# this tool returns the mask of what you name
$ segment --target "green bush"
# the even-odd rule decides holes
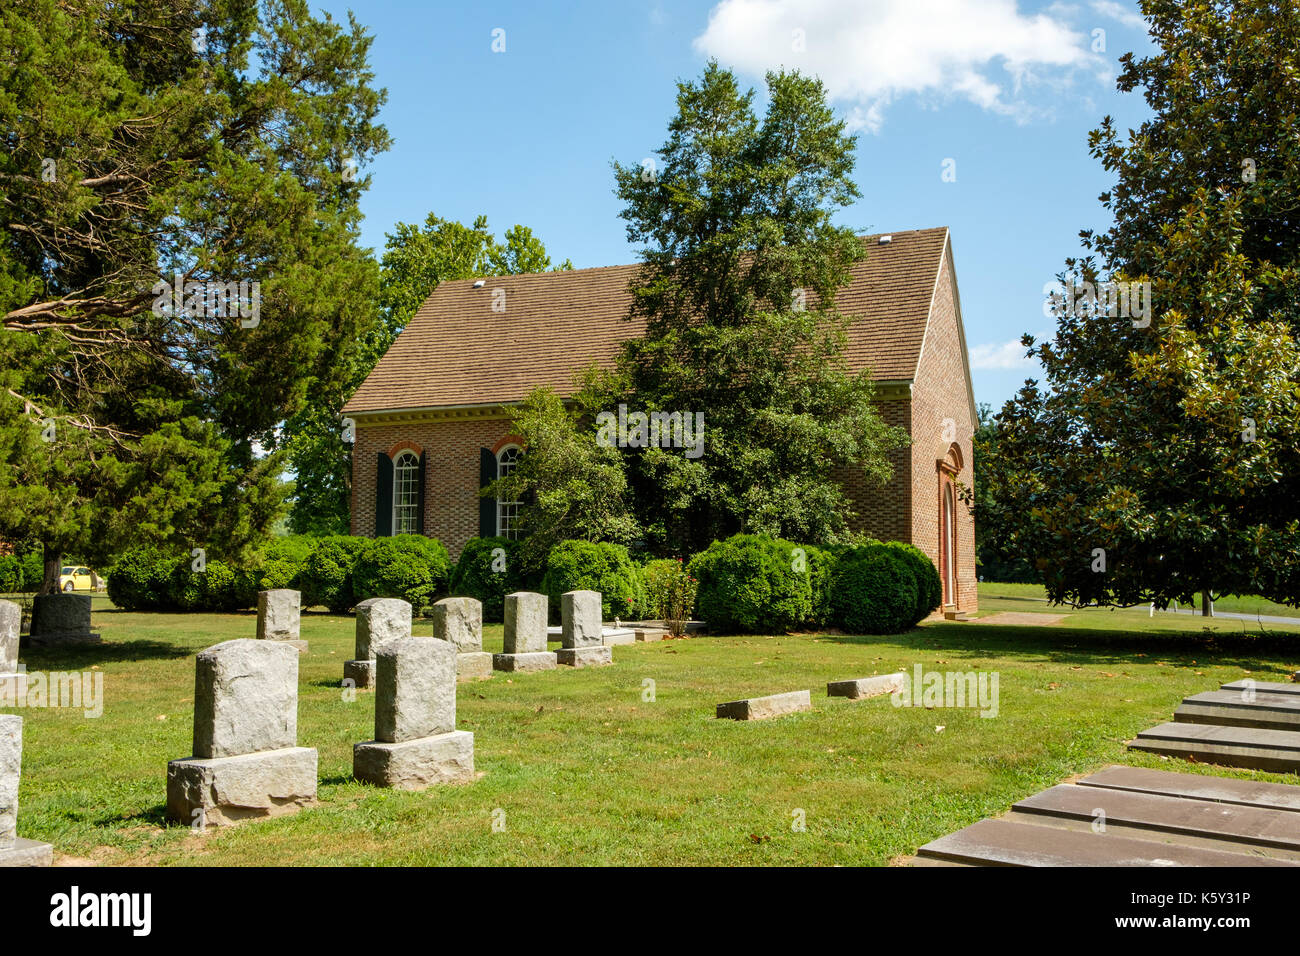
[[[134,611],[170,610],[173,606],[172,594],[175,574],[182,566],[187,572],[189,565],[179,555],[166,554],[150,545],[130,549],[119,556],[107,578],[107,593],[114,605],[125,610]]]
[[[830,601],[832,592],[833,576],[838,560],[831,551],[807,545],[800,545],[804,549],[811,596],[811,610],[806,624],[817,627],[827,625],[831,619]]]
[[[362,548],[353,569],[353,592],[357,601],[375,597],[399,598],[408,601],[416,614],[423,613],[447,588],[449,573],[449,556],[444,546],[436,539],[420,535],[400,535],[373,539]]]
[[[15,593],[23,590],[23,570],[21,560],[15,555],[0,556],[0,593]]]
[[[302,607],[324,606],[337,614],[346,611],[357,603],[353,587],[353,571],[360,553],[370,539],[348,536],[329,536],[318,539],[299,572],[298,581],[302,594]]]
[[[917,577],[910,564],[897,550],[881,545],[868,545],[845,552],[837,563],[833,577],[830,605],[833,623],[850,634],[892,634],[904,631],[916,623],[915,614],[919,605]]]
[[[517,541],[502,537],[475,538],[466,543],[451,575],[449,593],[454,596],[473,597],[481,602],[484,622],[501,623],[504,618],[504,595],[515,591],[529,589],[530,583],[520,571],[515,556]],[[505,555],[497,555],[497,549],[501,549]]]
[[[548,554],[546,570],[541,583],[541,591],[547,595],[552,618],[558,620],[562,593],[573,590],[594,590],[602,593],[602,619],[634,620],[646,614],[646,595],[640,569],[631,558],[626,547],[615,544],[568,540],[556,544]]]
[[[766,536],[740,534],[716,542],[690,560],[689,571],[699,582],[696,611],[713,632],[766,634],[787,632],[815,618],[813,583],[815,575],[809,568],[822,566],[822,557],[807,558],[814,549],[804,548],[807,567],[801,572],[796,570],[795,544]]]
[[[641,570],[647,596],[646,607],[652,616],[667,623],[670,636],[679,637],[685,633],[685,624],[692,618],[698,591],[698,582],[679,558],[649,561]]]
[[[925,618],[942,604],[942,583],[937,569],[925,553],[913,545],[897,541],[892,541],[883,545],[898,554],[909,564],[917,580],[918,599],[912,622],[913,626]]]
[[[278,589],[301,589],[299,576],[313,549],[316,539],[303,535],[291,535],[272,538],[254,553],[250,567],[254,574],[254,589],[258,591]]]

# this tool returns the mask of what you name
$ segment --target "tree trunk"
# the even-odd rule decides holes
[[[1203,617],[1213,617],[1213,601],[1210,596],[1210,592],[1206,590],[1201,593],[1201,613]]]
[[[48,545],[44,547],[44,574],[42,584],[38,594],[43,595],[58,593],[59,589],[59,577],[61,569],[61,555],[53,551]]]

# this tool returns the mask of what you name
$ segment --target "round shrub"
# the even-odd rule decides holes
[[[174,606],[172,597],[173,575],[180,566],[188,570],[188,563],[183,562],[181,556],[165,554],[150,545],[127,550],[118,559],[108,576],[107,593],[114,605],[125,610],[138,611],[167,610]]]
[[[251,567],[254,572],[256,590],[291,589],[300,589],[299,574],[309,557],[314,545],[314,539],[308,536],[292,535],[272,538],[253,555]]]
[[[21,591],[23,586],[23,571],[20,559],[13,555],[0,556],[0,593],[12,593]]]
[[[641,577],[641,570],[631,558],[626,547],[615,544],[568,540],[559,543],[552,548],[547,559],[547,567],[540,586],[543,593],[547,594],[552,618],[558,620],[562,593],[573,590],[595,590],[602,594],[602,619],[619,618],[625,620],[634,620],[644,615],[646,603],[645,587]]]
[[[913,625],[918,601],[918,585],[916,576],[909,564],[898,552],[881,545],[871,545],[854,549],[841,557],[834,572],[830,605],[833,623],[850,634],[890,634],[902,632]]]
[[[452,596],[472,597],[482,603],[483,621],[500,624],[504,618],[504,596],[509,593],[528,588],[528,583],[518,569],[515,553],[517,542],[503,537],[476,538],[467,542],[461,552],[450,579],[449,592]]]
[[[353,570],[360,552],[368,542],[366,538],[345,536],[330,536],[318,540],[304,563],[298,576],[303,608],[324,605],[335,613],[342,613],[357,604],[353,588]]]
[[[371,540],[360,551],[353,569],[353,588],[355,600],[359,601],[374,597],[400,598],[409,602],[416,614],[422,613],[447,586],[449,571],[449,556],[444,546],[436,539],[420,535],[399,535]]]
[[[812,575],[807,568],[796,572],[795,544],[766,536],[739,534],[722,541],[717,541],[691,559],[689,570],[698,580],[697,613],[716,632],[767,634],[785,633],[814,618]],[[805,560],[810,549],[805,548]]]
[[[937,569],[925,553],[913,545],[892,540],[883,546],[896,553],[906,561],[916,577],[918,588],[918,600],[911,624],[916,625],[942,604],[942,584]]]
[[[837,558],[830,551],[802,544],[804,550],[811,595],[811,608],[807,624],[814,626],[824,626],[831,621],[831,609],[830,604],[834,569],[837,564]]]

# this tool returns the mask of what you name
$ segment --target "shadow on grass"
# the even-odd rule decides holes
[[[192,656],[197,652],[193,649],[171,643],[149,640],[140,640],[83,645],[47,646],[32,645],[25,640],[21,649],[21,658],[29,671],[83,669],[91,665],[134,661],[179,659]]]
[[[1003,657],[1038,657],[1056,662],[1119,665],[1133,662],[1138,654],[1154,657],[1194,656],[1200,664],[1211,662],[1222,666],[1261,667],[1270,655],[1294,653],[1300,646],[1300,636],[1291,633],[1266,631],[1234,632],[1191,631],[1155,633],[1104,631],[1055,627],[953,623],[937,623],[902,634],[884,636],[823,634],[818,639],[835,643],[863,645],[881,644],[910,645],[922,651],[939,650],[972,658]]]

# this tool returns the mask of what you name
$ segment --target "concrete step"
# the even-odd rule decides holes
[[[1300,786],[1141,768],[1117,766],[1107,767],[1075,782],[1080,786],[1154,793],[1174,797],[1269,808],[1300,813]]]
[[[1243,692],[1218,690],[1204,692],[1185,698],[1174,714],[1174,722],[1181,722],[1295,731],[1300,729],[1300,696],[1261,692],[1254,693],[1247,699]]]
[[[1255,681],[1249,684],[1246,679],[1222,684],[1220,689],[1224,691],[1242,691],[1251,688],[1257,693],[1266,693],[1292,695],[1300,696],[1300,683],[1282,682],[1269,682]]]
[[[1181,845],[1108,832],[1101,834],[999,819],[981,821],[925,845],[918,850],[917,864],[930,860],[959,864],[991,866],[1295,866],[1295,862],[1248,853]]]
[[[1130,749],[1216,764],[1277,772],[1300,772],[1300,731],[1292,731],[1191,723],[1169,722],[1144,731],[1128,744]]]
[[[1255,852],[1300,862],[1300,818],[1291,811],[1124,790],[1061,784],[1016,803],[1008,820],[1028,817],[1040,822],[1043,818],[1080,832],[1091,832],[1094,825],[1104,824],[1105,832],[1122,831],[1121,835],[1146,839],[1167,840],[1181,844],[1245,853]]]

